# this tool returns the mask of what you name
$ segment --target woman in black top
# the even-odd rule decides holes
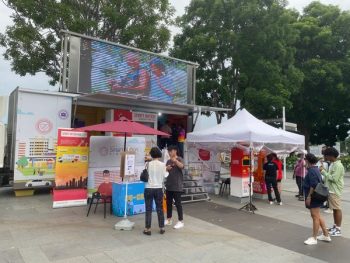
[[[305,157],[308,169],[308,170],[303,182],[303,186],[305,199],[305,204],[306,208],[310,209],[310,213],[313,221],[313,236],[303,242],[307,245],[316,245],[318,240],[329,242],[332,241],[327,230],[324,219],[321,216],[320,212],[320,208],[323,204],[323,202],[311,199],[312,194],[318,183],[322,183],[322,178],[319,169],[316,165],[318,161],[315,155],[309,153]],[[320,227],[322,228],[323,234],[318,237],[318,232]]]
[[[175,201],[175,205],[177,209],[178,217],[178,221],[174,228],[177,229],[184,227],[183,218],[183,213],[181,201],[181,195],[183,191],[183,174],[182,170],[184,166],[182,158],[178,156],[178,150],[177,146],[169,146],[168,149],[170,160],[168,160],[166,164],[166,168],[169,173],[165,183],[166,190],[167,210],[167,218],[165,221],[165,225],[172,225],[172,208],[173,200]]]

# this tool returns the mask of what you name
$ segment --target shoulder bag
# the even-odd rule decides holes
[[[148,161],[145,167],[141,173],[140,178],[141,181],[147,183],[149,179],[148,166],[149,164]]]
[[[323,202],[327,201],[329,194],[329,190],[327,186],[325,186],[320,175],[318,174],[319,179],[319,183],[316,186],[312,194],[311,195],[311,199],[315,201],[318,201]]]

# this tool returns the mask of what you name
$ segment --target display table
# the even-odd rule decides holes
[[[143,182],[129,182],[128,185],[128,191],[127,214],[128,216],[138,214],[145,213],[144,191],[145,185]],[[112,206],[113,214],[119,217],[124,217],[126,187],[126,183],[113,183],[112,200]]]

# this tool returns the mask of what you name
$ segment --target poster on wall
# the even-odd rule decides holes
[[[71,117],[71,98],[67,97],[33,93],[18,93],[17,123],[15,153],[14,186],[14,190],[25,189],[32,189],[44,187],[52,187],[54,181],[55,175],[57,136],[57,131],[58,127],[70,127]]]
[[[107,177],[110,182],[118,183],[122,182],[122,179],[120,171],[122,154],[124,149],[124,138],[120,137],[106,136],[92,136],[90,139],[90,156],[88,184],[88,192],[90,197],[93,192],[98,191],[98,187]],[[139,137],[127,137],[126,150],[135,153],[135,159],[134,174],[128,177],[128,181],[134,182],[139,180],[139,176],[144,168],[145,146],[145,138]]]
[[[88,147],[89,138],[87,132],[80,132],[69,129],[58,129],[58,140],[56,162],[55,189],[53,193],[53,208],[62,207],[66,207],[80,205],[85,205],[87,201],[87,190],[86,192],[88,174],[89,152],[89,145]]]
[[[215,151],[211,151],[203,149],[193,147],[188,149],[188,159],[189,173],[192,177],[198,181],[200,185],[202,185],[207,192],[210,193],[218,192],[218,178],[220,173],[221,165],[219,157],[219,153]]]

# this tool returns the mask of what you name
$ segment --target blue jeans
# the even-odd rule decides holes
[[[145,219],[145,228],[149,229],[151,228],[152,214],[152,210],[153,200],[155,201],[157,214],[158,216],[158,220],[159,228],[164,228],[164,222],[163,205],[162,207],[163,199],[163,189],[161,188],[145,188],[144,195],[146,212]]]

